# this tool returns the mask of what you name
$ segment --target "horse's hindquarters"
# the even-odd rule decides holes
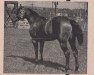
[[[68,41],[69,37],[73,36],[72,35],[72,27],[70,23],[64,22],[65,23],[61,23],[60,28],[60,30],[59,39],[63,41]]]

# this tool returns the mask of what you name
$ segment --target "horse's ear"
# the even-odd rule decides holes
[[[20,5],[17,10],[16,12],[16,16],[18,16],[20,9],[24,8],[23,7],[21,4]]]

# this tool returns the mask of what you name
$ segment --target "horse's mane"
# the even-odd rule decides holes
[[[27,10],[29,10],[31,14],[35,17],[39,17],[45,21],[48,19],[46,18],[45,17],[40,15],[36,12],[30,8],[27,8]]]
[[[29,10],[32,15],[33,13],[33,16],[38,16],[40,15],[33,10],[29,8],[26,9]]]

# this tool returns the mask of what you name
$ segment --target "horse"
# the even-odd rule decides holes
[[[78,71],[79,67],[78,56],[78,51],[76,47],[76,37],[80,46],[81,45],[83,44],[83,32],[79,24],[74,20],[67,18],[69,17],[61,16],[56,16],[50,19],[46,19],[46,18],[40,15],[36,12],[33,10],[29,8],[23,7],[19,7],[16,14],[17,16],[17,20],[24,20],[26,18],[28,21],[30,25],[30,27],[29,32],[32,39],[32,42],[34,47],[35,53],[35,61],[37,62],[39,61],[38,58],[38,48],[40,52],[40,60],[42,63],[43,61],[43,49],[45,41],[47,41],[58,40],[58,41],[63,52],[64,52],[66,64],[66,69],[65,69],[66,71],[70,69],[69,66],[70,56],[70,52],[68,48],[67,43],[69,42],[70,45],[73,52],[73,53],[75,60],[75,71]]]

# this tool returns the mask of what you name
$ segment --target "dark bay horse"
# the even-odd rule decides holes
[[[75,60],[75,71],[78,71],[79,66],[78,59],[78,51],[76,47],[76,37],[77,39],[79,44],[81,45],[83,42],[83,33],[81,28],[74,20],[70,20],[68,17],[60,16],[53,17],[52,19],[46,19],[45,17],[41,16],[37,13],[31,9],[30,8],[20,7],[17,12],[17,16],[18,20],[24,20],[25,17],[28,21],[30,25],[30,27],[29,31],[30,35],[32,38],[32,42],[34,46],[35,50],[35,60],[38,61],[38,50],[40,48],[41,61],[43,61],[43,51],[44,43],[45,41],[58,40],[60,44],[62,50],[63,50],[66,60],[66,72],[69,68],[69,64],[70,52],[67,46],[68,41],[70,45],[73,52],[73,53]],[[40,46],[38,49],[38,43]]]

